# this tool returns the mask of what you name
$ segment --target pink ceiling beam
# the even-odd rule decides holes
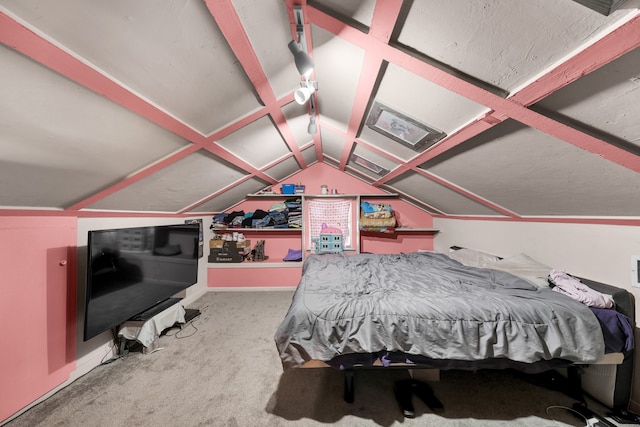
[[[542,115],[511,99],[505,99],[491,93],[460,79],[391,47],[386,46],[387,53],[386,57],[392,62],[405,68],[437,84],[474,101],[492,108],[498,115],[510,117],[520,122],[606,159],[636,172],[640,172],[640,157],[630,153],[606,142]]]
[[[509,217],[515,218],[519,218],[520,216],[514,212],[492,202],[466,190],[438,176],[419,168],[415,171],[421,175],[428,178],[433,181],[466,197],[478,203],[488,207]]]
[[[481,119],[475,121],[451,135],[447,136],[447,138],[441,141],[425,152],[404,163],[377,181],[374,185],[380,185],[399,176],[404,173],[410,170],[415,171],[420,171],[419,166],[429,160],[441,154],[466,141],[470,138],[485,131],[494,126]]]
[[[228,185],[217,190],[217,191],[210,195],[184,208],[179,211],[180,214],[187,213],[193,209],[223,194],[227,191],[232,189],[236,186],[252,178],[252,175],[246,175],[240,179]]]
[[[365,56],[347,130],[344,147],[341,156],[339,168],[344,170],[348,161],[356,136],[369,101],[369,97],[374,87],[382,61],[376,50],[365,49]],[[402,5],[402,0],[389,0],[381,2],[376,2],[370,29],[368,40],[373,39],[381,43],[388,43],[390,38]],[[325,20],[326,14],[314,15],[313,23],[316,23],[316,19]],[[350,31],[345,24],[340,23],[338,32]],[[332,20],[333,26],[338,23]]]
[[[298,162],[302,167],[306,165],[292,132],[289,127],[267,78],[241,22],[234,6],[230,0],[206,0],[206,4],[211,14],[247,75],[258,94],[268,109],[286,143]]]
[[[531,84],[509,98],[518,104],[529,105],[534,103],[592,71],[597,69],[640,45],[640,16],[631,20],[618,29],[557,67]],[[439,144],[386,176],[381,182],[391,179],[441,154],[445,151],[484,131],[508,117],[504,112],[499,113],[494,111],[482,119],[485,123],[476,121],[459,131],[456,135],[449,137]],[[626,152],[567,126],[561,125],[547,118],[547,123],[543,127],[560,125],[562,129],[558,128],[554,136],[560,137],[566,141],[600,155],[617,163],[623,163],[628,162],[630,153]],[[534,112],[536,118],[540,116]]]
[[[348,161],[353,145],[355,139],[363,117],[365,114],[369,96],[374,86],[378,72],[381,66],[381,60],[376,56],[366,52],[362,68],[348,125],[340,160],[339,169],[344,170]]]
[[[640,14],[612,32],[539,78],[534,82],[516,93],[510,99],[524,105],[530,105],[540,100],[561,88],[569,84],[640,46]]]
[[[345,29],[343,24],[321,12],[314,10],[313,22],[330,32],[370,51],[374,50],[384,59],[408,70],[451,91],[488,107],[495,111],[498,117],[510,117],[532,127],[620,165],[640,173],[640,157],[563,124],[557,122],[530,110],[523,105],[511,99],[505,99],[461,79],[389,45],[356,30]],[[638,19],[633,19],[622,30],[626,36],[632,36],[638,32]],[[634,42],[624,44],[621,49],[613,43],[603,42],[613,50],[625,52],[640,43],[637,36]],[[617,40],[616,31],[607,37],[613,37]]]
[[[77,83],[141,115],[153,122],[195,143],[203,141],[203,136],[137,96],[81,61],[41,37],[6,15],[0,12],[0,41],[6,45]]]
[[[204,136],[152,105],[66,52],[44,39],[5,14],[0,12],[0,42],[16,50],[77,83],[105,97],[195,144],[139,173],[130,176],[107,190],[101,191],[86,199],[69,207],[70,210],[81,209],[116,191],[134,183],[156,171],[169,165],[200,148],[204,148],[226,161],[240,165],[244,169],[266,181],[276,183],[272,178],[220,147],[210,145]]]
[[[255,111],[223,128],[218,130],[206,137],[206,140],[211,143],[223,138],[235,132],[261,118],[269,114],[273,108],[279,109],[294,101],[293,92],[276,101],[276,103],[268,106],[264,106]]]

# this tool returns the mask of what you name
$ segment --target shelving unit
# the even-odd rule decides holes
[[[415,247],[425,239],[431,239],[439,230],[427,227],[411,227],[403,226],[395,228],[394,233],[379,233],[360,230],[360,205],[363,200],[372,201],[399,198],[398,194],[393,193],[377,194],[295,194],[255,193],[247,195],[247,200],[286,200],[292,198],[300,198],[303,222],[302,228],[241,228],[215,229],[219,233],[243,233],[247,239],[252,240],[252,246],[256,240],[265,240],[266,252],[270,258],[263,261],[235,263],[208,263],[209,283],[234,283],[234,286],[286,286],[295,285],[299,279],[303,262],[286,262],[282,260],[289,249],[303,249],[303,257],[309,256],[308,225],[308,201],[318,199],[331,200],[345,199],[351,201],[351,247],[343,249],[345,252],[360,253],[364,242],[366,246],[378,246],[380,250],[394,252],[405,247]],[[260,275],[256,270],[266,269],[264,274]],[[276,258],[273,254],[280,254]]]

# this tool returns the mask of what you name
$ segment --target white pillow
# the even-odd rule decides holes
[[[451,258],[467,266],[485,268],[490,264],[499,261],[499,257],[482,252],[470,249],[464,248],[452,251],[447,255]]]
[[[518,276],[531,282],[541,288],[549,288],[548,277],[552,269],[552,268],[540,263],[524,253],[521,253],[504,259],[496,261],[486,266],[486,268],[494,269],[504,271]]]

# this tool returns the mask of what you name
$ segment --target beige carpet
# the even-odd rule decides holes
[[[442,371],[440,381],[430,383],[445,410],[437,415],[415,397],[416,419],[404,419],[391,391],[395,380],[408,378],[407,371],[360,371],[356,375],[354,404],[343,402],[343,378],[340,372],[330,369],[296,369],[283,372],[273,340],[275,330],[291,302],[293,291],[264,291],[259,292],[210,292],[191,306],[202,310],[202,315],[181,329],[168,329],[160,339],[160,350],[149,354],[134,352],[112,363],[100,366],[7,424],[8,427],[64,426],[319,426],[330,424],[341,426],[507,426],[537,427],[580,426],[586,425],[566,410],[575,401],[562,393],[536,385],[509,371]]]

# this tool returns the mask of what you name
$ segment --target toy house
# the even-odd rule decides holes
[[[323,224],[320,233],[317,243],[316,252],[342,252],[343,248],[343,237],[342,232],[340,229]]]

